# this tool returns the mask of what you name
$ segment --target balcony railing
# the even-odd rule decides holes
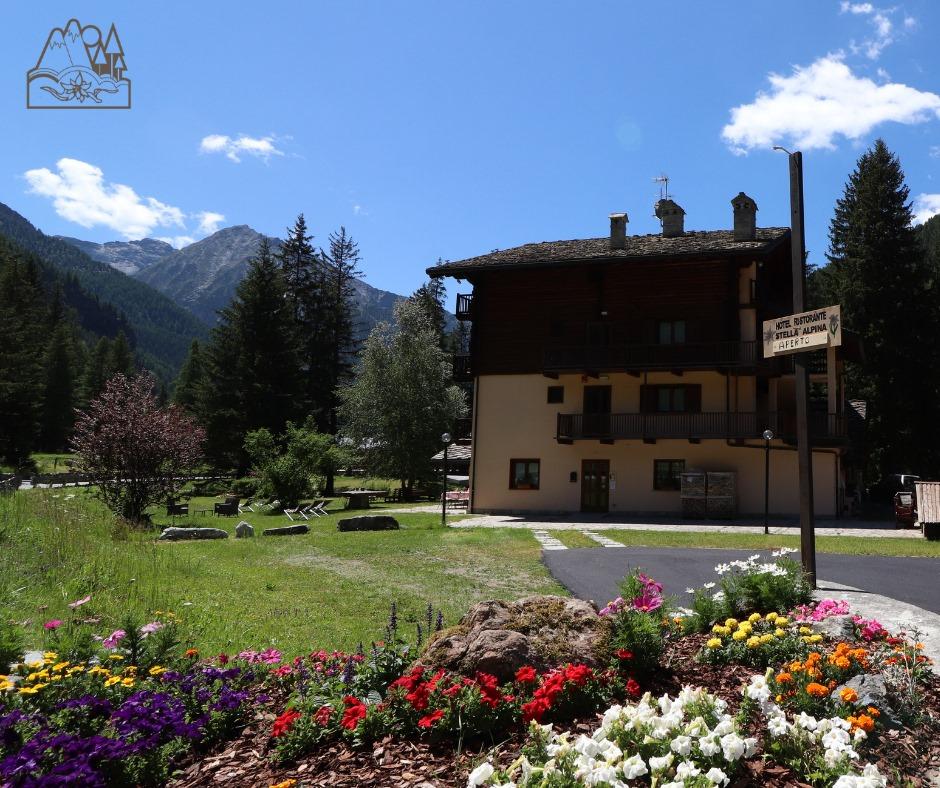
[[[456,302],[456,316],[458,320],[473,320],[472,315],[473,293],[469,294],[458,294]]]
[[[464,382],[472,381],[473,377],[471,366],[471,359],[469,355],[465,354],[456,354],[453,358],[453,376],[455,381]]]
[[[777,437],[789,442],[795,441],[796,429],[796,416],[789,413],[763,413],[699,412],[695,413],[660,413],[558,414],[556,440],[565,443],[576,440],[663,439],[760,439],[764,430],[771,429]],[[815,442],[843,442],[847,435],[845,417],[839,414],[814,413],[810,415],[809,426],[811,439]]]
[[[544,352],[543,366],[546,372],[669,369],[704,369],[755,366],[760,356],[760,347],[757,341],[718,341],[675,344],[638,344],[603,346],[583,346],[548,348]]]

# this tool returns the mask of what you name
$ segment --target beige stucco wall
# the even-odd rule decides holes
[[[474,511],[576,511],[580,510],[581,462],[585,459],[609,459],[612,481],[610,512],[680,512],[680,492],[653,490],[653,459],[683,459],[687,469],[737,472],[739,513],[761,513],[764,505],[764,453],[760,449],[729,446],[723,441],[705,440],[696,445],[684,440],[661,440],[649,445],[637,439],[606,445],[588,439],[561,446],[555,439],[557,414],[581,412],[583,385],[608,384],[612,386],[612,412],[638,412],[639,388],[644,378],[612,373],[607,380],[582,380],[580,375],[563,375],[556,382],[539,375],[480,376],[476,382],[476,422],[474,427],[473,502]],[[776,450],[771,452],[770,511],[779,514],[796,514],[799,510],[796,451]],[[814,452],[815,509],[819,516],[836,514],[837,466],[834,454]],[[680,377],[665,373],[649,374],[647,383],[702,383],[702,411],[722,411],[725,406],[725,378],[717,373],[687,373]],[[540,490],[509,490],[510,459],[540,459]],[[565,385],[565,401],[562,405],[545,403],[548,385]],[[753,383],[741,378],[741,400],[753,397]],[[577,483],[568,481],[572,470],[578,473]],[[743,402],[739,410],[750,410]]]

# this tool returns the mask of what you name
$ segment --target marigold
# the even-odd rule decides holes
[[[743,640],[748,637],[748,633],[742,629],[738,629],[733,633],[732,637],[735,641],[739,641]]]
[[[193,659],[198,657],[199,653],[198,649],[192,648],[188,648],[184,653],[184,657]]]
[[[858,694],[853,688],[849,687],[845,687],[840,693],[841,700],[847,703],[855,703],[858,699]]]
[[[833,662],[834,665],[839,668],[844,670],[849,668],[852,665],[849,659],[843,656],[838,656]]]
[[[765,644],[769,643],[773,641],[773,635],[769,634],[770,633],[766,633],[760,636],[760,643]]]
[[[853,731],[860,729],[867,733],[871,732],[874,728],[875,723],[873,718],[865,714],[856,716],[851,715],[846,718],[849,723],[850,723],[852,732]]]
[[[779,684],[787,684],[792,682],[792,675],[788,672],[782,672],[777,675],[775,680]]]
[[[733,628],[738,626],[738,620],[734,618],[729,618],[725,620],[724,624],[726,627]]]
[[[761,644],[760,638],[757,636],[750,636],[746,642],[746,646],[751,649],[758,648]]]
[[[711,649],[721,648],[723,642],[720,638],[716,638],[712,638],[707,641],[706,646]]]
[[[777,617],[775,622],[778,627],[785,627],[789,625],[789,619],[785,617]]]
[[[755,612],[748,617],[748,621],[752,624],[762,620],[762,617],[760,613]]]
[[[780,628],[776,628],[773,633],[775,637],[780,638],[782,638],[786,636],[786,632],[785,630]]]
[[[805,687],[807,694],[808,694],[814,697],[826,697],[829,693],[829,689],[825,686],[816,682],[811,682]]]
[[[877,708],[872,706],[868,706],[866,710],[869,715],[875,718],[880,717],[880,712]]]
[[[297,783],[297,779],[290,778],[281,782],[271,785],[270,788],[293,788]]]
[[[812,634],[812,629],[809,627],[804,626],[800,626],[798,631],[801,634],[807,635]]]

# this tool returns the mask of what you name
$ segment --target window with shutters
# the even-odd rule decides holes
[[[681,385],[647,385],[641,386],[641,411],[647,413],[670,413],[701,412],[701,386],[696,384],[683,384]]]

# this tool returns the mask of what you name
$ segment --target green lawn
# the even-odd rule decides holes
[[[612,530],[597,531],[603,535],[629,546],[674,547],[689,547],[772,550],[781,547],[799,547],[799,536],[789,536],[742,533],[743,534],[636,530]],[[817,552],[869,555],[928,557],[940,557],[940,541],[930,541],[919,538],[890,538],[818,536],[816,540]]]
[[[510,529],[441,529],[438,514],[399,514],[400,532],[337,533],[338,512],[310,522],[309,535],[273,538],[260,536],[263,528],[289,524],[285,515],[177,518],[178,526],[190,522],[233,530],[240,518],[251,522],[257,531],[254,539],[166,543],[155,542],[156,533],[127,532],[86,489],[70,489],[31,491],[0,497],[0,613],[14,620],[31,622],[26,626],[30,646],[42,645],[42,622],[53,618],[68,619],[68,603],[90,593],[93,600],[80,611],[102,617],[100,631],[116,628],[127,610],[146,622],[153,610],[171,610],[183,618],[194,645],[207,652],[276,646],[291,656],[318,647],[352,648],[361,640],[381,639],[391,600],[398,601],[400,618],[409,628],[422,619],[428,602],[443,610],[446,624],[454,624],[473,602],[489,598],[515,598],[534,593],[565,593],[541,565],[539,547],[529,532]],[[190,505],[211,507],[214,499],[196,499]],[[161,516],[154,521],[167,525],[169,519]]]

